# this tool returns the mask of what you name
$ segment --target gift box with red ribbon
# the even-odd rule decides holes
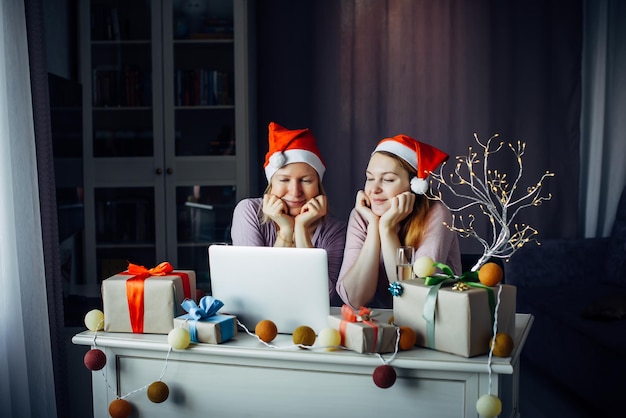
[[[465,283],[461,281],[439,281],[431,285],[426,284],[424,279],[418,278],[397,283],[393,299],[393,309],[394,323],[399,326],[409,326],[417,333],[416,345],[466,357],[471,357],[488,353],[490,340],[493,335],[493,322],[496,317],[495,307],[497,306],[497,331],[506,333],[515,338],[516,287],[509,285],[502,285],[502,291],[497,287],[471,286],[471,282]]]
[[[188,270],[175,270],[169,263],[165,262],[151,269],[130,263],[127,270],[105,279],[102,283],[102,293],[104,317],[104,331],[109,332],[138,333],[167,334],[173,329],[173,321],[175,317],[185,313],[180,304],[186,299],[194,299],[196,291],[196,276],[194,271]]]
[[[397,327],[386,322],[378,321],[375,316],[375,312],[368,308],[362,306],[358,311],[354,311],[349,305],[344,305],[341,309],[341,315],[329,315],[328,322],[329,326],[338,330],[341,336],[341,345],[351,350],[361,353],[387,353],[395,351],[396,342],[398,334]]]
[[[199,343],[219,344],[233,338],[237,333],[237,323],[236,316],[217,313],[223,306],[223,302],[210,296],[203,296],[197,305],[193,300],[187,299],[183,301],[182,306],[187,313],[174,319],[174,327],[183,327],[189,331],[191,342],[195,343]]]

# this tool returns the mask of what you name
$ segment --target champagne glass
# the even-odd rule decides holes
[[[413,278],[413,267],[414,257],[415,251],[413,247],[409,246],[401,246],[397,249],[396,256],[396,266],[397,280],[399,281],[408,280]]]

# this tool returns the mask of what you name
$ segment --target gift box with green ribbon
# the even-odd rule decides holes
[[[104,332],[138,333],[167,334],[173,329],[173,321],[175,317],[185,313],[180,304],[186,299],[195,298],[196,288],[196,276],[193,270],[175,270],[169,263],[165,262],[151,269],[130,263],[127,270],[103,280],[102,285],[102,293],[104,317]]]
[[[504,284],[494,287],[488,287],[478,282],[476,273],[468,272],[456,278],[444,265],[438,265],[445,273],[430,277],[413,279],[394,284],[390,289],[393,295],[393,312],[395,324],[399,326],[409,326],[417,333],[417,345],[466,357],[471,357],[488,353],[490,340],[493,334],[493,325],[497,307],[497,324],[498,332],[503,332],[515,337],[516,287]]]

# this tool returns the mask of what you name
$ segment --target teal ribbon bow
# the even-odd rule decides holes
[[[450,267],[442,263],[433,263],[434,267],[439,268],[442,272],[442,274],[424,277],[424,284],[430,287],[425,301],[422,315],[427,325],[427,341],[429,348],[435,349],[435,310],[438,293],[441,287],[445,285],[452,285],[462,283],[468,286],[476,288],[481,288],[487,290],[489,304],[491,315],[491,321],[493,326],[496,304],[494,290],[478,281],[478,273],[474,271],[466,272],[456,277]]]

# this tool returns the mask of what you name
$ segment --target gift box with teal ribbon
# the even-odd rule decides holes
[[[497,304],[497,330],[515,338],[516,287],[504,284],[494,287],[486,287],[473,278],[448,276],[443,275],[439,277],[419,278],[395,283],[389,288],[393,295],[393,312],[395,324],[399,326],[409,326],[417,333],[416,345],[466,357],[471,357],[488,353],[490,340],[493,335],[493,322],[496,315],[495,308]]]
[[[198,343],[220,344],[234,337],[237,332],[236,316],[217,313],[223,306],[223,302],[210,296],[205,296],[200,299],[198,304],[189,299],[185,300],[181,305],[187,313],[174,319],[174,327],[182,327],[188,330],[191,338],[191,342]]]

